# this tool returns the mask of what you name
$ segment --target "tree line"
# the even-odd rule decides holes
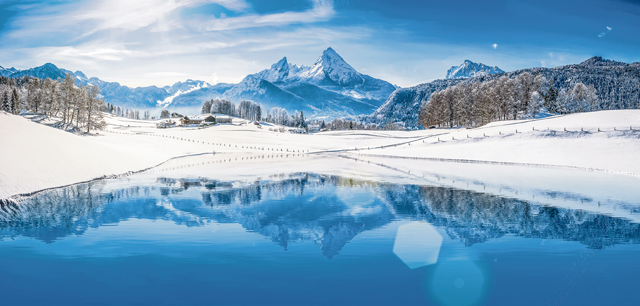
[[[27,76],[16,79],[4,77],[0,77],[0,92],[2,110],[19,115],[22,111],[44,115],[49,118],[55,117],[60,118],[66,127],[72,127],[84,130],[88,133],[92,130],[101,130],[107,126],[102,113],[105,109],[105,104],[100,94],[100,90],[96,85],[76,86],[71,74],[67,74],[64,80],[59,81],[48,78],[43,80],[33,77]]]
[[[564,88],[559,90],[542,75],[533,75],[527,71],[512,78],[505,76],[487,81],[480,81],[461,83],[432,93],[428,101],[420,107],[419,124],[426,127],[454,127],[458,126],[471,127],[480,126],[494,121],[511,119],[534,118],[542,113],[555,114],[565,114],[579,112],[593,111],[598,109],[599,101],[596,91],[592,85],[587,86],[582,83],[576,83],[573,88]]]
[[[204,101],[201,112],[203,114],[221,114],[238,117],[250,120],[267,122],[290,127],[307,128],[310,126],[316,126],[320,130],[402,130],[402,127],[392,122],[379,126],[375,124],[368,124],[357,118],[336,118],[328,122],[322,119],[308,120],[304,115],[303,111],[295,111],[291,115],[286,109],[279,107],[275,107],[271,108],[267,111],[263,111],[262,105],[250,100],[244,100],[237,105],[232,101],[220,99],[213,99]],[[171,114],[168,110],[164,110],[161,114],[161,118],[167,118],[181,115],[177,114]]]
[[[286,126],[303,128],[307,126],[307,122],[302,111],[298,112],[297,109],[294,114],[290,115],[284,108],[276,107],[270,109],[267,112],[263,111],[262,105],[250,100],[244,100],[237,105],[232,101],[221,99],[212,99],[204,102],[201,112],[203,114],[222,114],[255,121],[263,121]]]
[[[137,109],[133,109],[125,108],[115,105],[107,103],[106,105],[105,112],[109,113],[113,115],[130,119],[134,119],[138,120],[143,119],[145,120],[154,119],[154,117],[151,117],[151,111],[143,111],[141,117],[141,111]]]

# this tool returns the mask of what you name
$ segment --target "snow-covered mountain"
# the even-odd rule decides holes
[[[326,117],[349,116],[365,114],[381,105],[396,87],[388,82],[359,73],[351,66],[332,48],[327,48],[312,66],[290,64],[285,57],[267,69],[254,74],[249,75],[239,83],[224,93],[223,98],[238,102],[247,98],[263,104],[266,108],[273,107],[283,107],[289,111],[303,110],[316,117]]]
[[[445,79],[453,79],[468,78],[487,75],[501,73],[505,72],[496,66],[491,67],[480,63],[475,63],[465,59],[464,63],[458,66],[454,66],[448,70]]]
[[[265,111],[272,107],[281,107],[290,112],[303,111],[309,116],[326,118],[369,114],[379,107],[397,87],[390,83],[359,73],[331,48],[327,48],[312,66],[290,64],[285,57],[267,69],[247,76],[238,84],[218,84],[212,85],[203,81],[189,80],[160,88],[155,86],[131,88],[115,82],[107,82],[94,77],[89,78],[80,71],[73,72],[59,68],[50,63],[34,68],[23,70],[0,68],[1,75],[15,78],[28,75],[40,78],[63,79],[67,73],[71,73],[79,85],[93,84],[99,87],[106,103],[132,108],[173,108],[200,107],[206,100],[223,98],[238,103],[244,100],[251,100],[263,104]]]
[[[68,70],[60,68],[50,62],[41,66],[24,70],[20,70],[13,68],[8,69],[0,67],[0,75],[13,78],[18,78],[26,76],[36,77],[42,79],[49,78],[55,80],[60,80],[65,78],[69,72],[75,79],[77,85],[85,85],[89,84],[98,86],[106,102],[112,104],[132,108],[149,108],[164,107],[176,105],[183,106],[200,106],[204,100],[220,96],[224,91],[220,92],[220,88],[226,89],[230,88],[230,85],[224,84],[211,85],[203,81],[188,80],[185,82],[179,82],[171,86],[160,88],[156,86],[140,87],[133,88],[122,85],[116,82],[107,82],[95,77],[88,78],[82,71],[72,72]],[[199,91],[196,95],[193,94],[194,91]],[[184,102],[189,99],[189,103]]]
[[[0,76],[5,76],[5,77],[9,76],[14,73],[19,71],[17,69],[13,67],[11,68],[5,68],[1,66],[0,67]]]

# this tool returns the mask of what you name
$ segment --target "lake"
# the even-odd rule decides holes
[[[373,170],[359,176],[352,171],[285,171],[235,178],[212,171],[221,161],[204,162],[209,156],[123,178],[97,181],[38,193],[17,203],[4,203],[0,208],[0,293],[3,305],[637,305],[637,286],[640,282],[640,229],[636,177],[569,170],[507,168],[513,180],[482,169],[497,169],[498,166],[472,165],[449,174],[434,168],[396,180]],[[405,171],[389,163],[351,160],[354,169],[382,169],[386,171]],[[450,169],[462,166],[450,164],[441,168]],[[516,177],[529,183],[520,185]]]

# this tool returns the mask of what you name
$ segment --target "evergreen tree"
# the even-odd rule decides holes
[[[300,112],[299,120],[299,124],[298,126],[303,128],[307,126],[306,125],[303,111]]]
[[[11,105],[12,113],[16,114],[20,114],[20,109],[21,111],[19,96],[17,90],[14,86],[11,99]]]
[[[6,111],[7,112],[11,112],[11,106],[9,98],[8,93],[7,91],[4,91],[2,101],[2,110]]]
[[[551,113],[558,113],[558,109],[557,100],[559,93],[556,87],[551,84],[550,85],[546,95],[544,95],[544,106],[550,114]]]

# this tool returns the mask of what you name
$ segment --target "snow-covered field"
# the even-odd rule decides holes
[[[380,180],[391,179],[396,181],[421,183],[422,175],[456,169],[460,163],[434,162],[439,159],[473,161],[477,163],[510,163],[512,167],[519,164],[523,172],[544,167],[590,173],[589,169],[635,179],[640,173],[640,110],[619,110],[557,116],[544,119],[497,122],[477,129],[437,129],[418,131],[339,131],[302,135],[269,131],[269,126],[259,127],[237,118],[233,124],[220,125],[202,129],[180,127],[156,130],[154,121],[134,120],[107,116],[108,128],[95,136],[80,136],[32,122],[22,117],[0,113],[0,183],[0,198],[52,188],[112,175],[121,175],[131,171],[140,171],[168,162],[150,171],[160,171],[175,162],[169,159],[188,155],[199,156],[200,164],[206,163],[218,171],[217,176],[250,176],[302,171],[307,168],[318,172],[325,171]],[[502,167],[488,164],[472,177],[491,176],[492,171]],[[370,171],[370,167],[377,167],[385,170]]]

